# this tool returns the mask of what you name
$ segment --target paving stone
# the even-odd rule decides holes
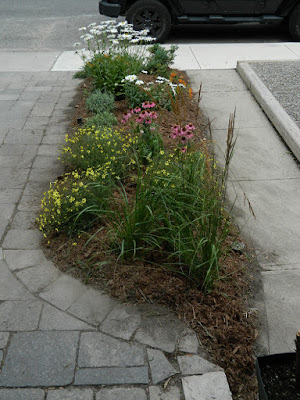
[[[4,141],[5,144],[23,144],[27,145],[32,144],[40,144],[42,139],[43,134],[43,130],[37,128],[35,129],[25,129],[19,130],[13,129],[15,130],[10,130],[6,137]]]
[[[116,301],[106,294],[100,292],[100,291],[89,288],[86,292],[75,301],[68,310],[68,312],[89,323],[95,325],[99,325],[116,304]]]
[[[39,103],[56,103],[60,96],[60,93],[54,93],[50,92],[52,93],[42,94],[39,97]]]
[[[14,334],[8,350],[5,363],[0,376],[0,385],[4,387],[29,387],[60,386],[67,385],[72,382],[74,375],[76,356],[76,350],[79,336],[79,332],[23,332]]]
[[[10,220],[11,219],[15,209],[15,204],[1,204],[0,209],[0,224],[7,224]]]
[[[197,353],[199,348],[199,342],[196,334],[190,329],[186,329],[183,335],[179,340],[178,346],[178,350],[182,352],[191,353]]]
[[[29,116],[23,128],[26,129],[38,129],[45,128],[49,122],[49,117]]]
[[[23,195],[18,206],[18,211],[29,211],[34,213],[40,211],[41,207],[41,198],[37,196]]]
[[[1,260],[0,263],[0,300],[29,300],[34,298],[15,277],[9,269],[5,261]]]
[[[3,250],[5,260],[8,265],[10,270],[15,271],[34,266],[47,261],[42,250]]]
[[[50,135],[46,135],[43,137],[42,144],[46,144],[51,145],[56,144],[60,144],[64,145],[65,141],[64,140],[64,136],[59,134],[52,134]]]
[[[0,246],[0,260],[3,260],[4,258],[4,254],[2,249]]]
[[[24,230],[33,229],[36,227],[36,214],[32,212],[28,211],[25,212],[21,211],[17,211],[12,220],[11,225],[10,224],[11,229],[20,229]]]
[[[50,183],[48,182],[27,182],[24,192],[24,195],[31,195],[40,196],[42,199],[42,196],[46,190],[47,191],[49,189]]]
[[[224,372],[211,372],[203,375],[193,376],[186,377],[182,378],[183,389],[185,397],[185,400],[232,400],[231,392],[230,391],[226,376]]]
[[[0,155],[0,168],[8,168],[21,169],[25,168],[26,169],[31,168],[32,163],[34,158],[33,154],[29,155],[31,154],[26,155],[24,154],[20,157],[16,155]]]
[[[37,102],[35,106],[33,108],[31,112],[32,117],[33,116],[42,117],[50,117],[53,111],[55,103],[47,103]]]
[[[99,332],[93,333],[82,333],[79,350],[78,363],[79,367],[120,367],[141,366],[145,365],[144,351],[141,347],[112,338]]]
[[[126,368],[88,368],[80,369],[76,372],[75,379],[75,385],[107,385],[138,384],[148,384],[149,382],[148,371],[147,367],[130,367]]]
[[[143,320],[142,323],[135,336],[135,340],[146,345],[157,348],[170,353],[174,352],[177,342],[178,338],[181,334],[183,330],[183,326],[175,316],[166,314],[158,316],[151,316],[151,312],[148,317]]]
[[[137,308],[126,305],[121,305],[114,308],[107,317],[101,326],[101,331],[126,340],[130,339],[138,327],[141,321],[141,317]]]
[[[0,399],[3,400],[44,400],[44,390],[35,388],[37,389],[0,389]]]
[[[4,240],[3,245],[3,249],[22,249],[26,250],[37,249],[40,247],[41,237],[42,237],[41,232],[36,229],[26,230],[16,229],[12,229],[8,231],[8,232]]]
[[[6,347],[9,337],[9,333],[7,332],[0,332],[0,349],[4,349]]]
[[[53,166],[51,169],[47,168],[33,168],[30,173],[29,177],[29,181],[45,182],[49,182],[54,181],[57,177],[59,175],[63,173],[63,168],[62,164],[57,166]]]
[[[92,389],[56,389],[54,390],[49,390],[47,395],[46,400],[93,400],[93,393]]]
[[[39,301],[34,300],[30,301],[7,301],[0,304],[0,331],[32,331],[37,329],[40,315],[42,307],[42,303]]]
[[[53,168],[54,166],[61,165],[61,161],[59,161],[57,157],[45,156],[37,156],[33,164],[33,168]]]
[[[40,323],[38,329],[47,331],[48,330],[65,330],[63,331],[71,330],[75,331],[76,330],[80,331],[81,330],[91,330],[95,329],[95,328],[73,317],[62,311],[58,310],[54,307],[50,305],[46,304],[43,309]]]
[[[11,156],[20,155],[35,155],[37,152],[39,147],[38,145],[34,145],[14,144],[3,144],[0,148],[0,155],[4,155],[6,156],[13,155]]]
[[[145,390],[140,388],[104,388],[99,391],[96,395],[96,400],[147,400],[147,396]]]
[[[66,134],[67,133],[65,128],[60,126],[60,125],[55,126],[54,124],[54,126],[50,126],[46,127],[45,134],[48,135],[56,134],[58,135],[65,136]]]
[[[0,190],[11,189],[23,189],[25,183],[29,174],[29,169],[16,170],[13,166],[9,168],[2,168],[0,171]]]
[[[177,357],[178,362],[180,367],[180,369],[183,375],[190,375],[203,374],[208,372],[223,371],[220,367],[212,363],[197,355],[183,355],[185,356],[181,356]]]
[[[180,400],[181,398],[180,391],[178,387],[169,387],[165,390],[157,386],[150,386],[149,389],[150,400]]]
[[[55,267],[51,261],[47,261],[42,264],[22,270],[16,274],[17,276],[24,284],[31,293],[41,292],[40,291],[45,288],[59,278],[60,274],[59,270]]]
[[[43,145],[43,144],[39,147],[38,151],[38,155],[44,156],[42,155],[51,156],[58,156],[60,153],[59,149],[57,145]]]
[[[45,289],[41,294],[40,292],[40,297],[64,311],[70,307],[87,289],[82,283],[75,279],[67,275],[63,275],[57,280],[52,284]]]
[[[178,372],[170,363],[162,352],[158,350],[151,349],[147,349],[148,358],[150,366],[152,381],[155,384],[157,384],[172,376]]]

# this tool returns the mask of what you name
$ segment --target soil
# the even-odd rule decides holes
[[[250,251],[245,244],[245,249],[235,250],[233,244],[237,239],[237,234],[233,225],[231,236],[225,245],[233,247],[221,261],[220,278],[211,293],[205,293],[187,278],[160,267],[159,253],[151,263],[141,260],[136,260],[128,264],[122,264],[112,257],[109,264],[99,268],[99,262],[104,261],[105,243],[105,229],[97,233],[99,227],[94,227],[94,231],[76,240],[77,246],[72,246],[72,240],[64,235],[53,237],[49,244],[45,244],[45,250],[59,268],[93,286],[104,289],[112,295],[123,301],[138,303],[157,303],[168,307],[175,311],[179,318],[184,321],[197,332],[201,342],[207,349],[215,363],[224,368],[235,399],[246,400],[257,400],[257,385],[254,368],[254,346],[257,335],[255,310],[250,307],[253,284],[253,277],[256,273],[256,267],[250,263],[251,257],[247,255]],[[193,123],[195,127],[196,145],[207,151],[210,140],[206,135],[206,125],[198,106],[200,93],[196,93],[191,100],[188,94],[184,100],[185,106],[181,118],[186,123]],[[174,141],[170,137],[170,126],[178,122],[178,115],[163,110],[158,121],[165,146],[172,148]],[[86,80],[80,88],[72,122],[73,131],[78,128],[78,121],[89,116],[85,108],[84,93],[92,84]],[[116,116],[119,122],[124,112],[128,110],[125,100],[116,101]],[[95,233],[94,240],[86,247],[87,238]],[[187,83],[189,79],[179,70],[178,72]],[[238,241],[243,242],[239,236]]]
[[[293,360],[283,360],[279,359],[277,363],[273,362],[269,364],[264,365],[261,369],[261,375],[264,386],[267,396],[269,400],[300,400],[300,387],[297,391],[295,386],[296,378],[296,358]]]

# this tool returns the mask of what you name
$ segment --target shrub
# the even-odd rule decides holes
[[[39,229],[43,232],[44,237],[48,237],[54,234],[64,232],[72,234],[79,229],[86,229],[89,224],[100,218],[102,211],[107,209],[111,190],[111,185],[110,174],[108,173],[109,165],[105,165],[95,170],[91,168],[80,174],[77,170],[67,174],[62,178],[56,180],[44,194],[41,204],[41,213],[37,219],[39,225]],[[92,186],[91,184],[96,181],[98,185]],[[89,210],[89,213],[82,211]]]
[[[168,50],[163,47],[160,44],[156,43],[151,46],[148,49],[150,56],[148,60],[146,65],[146,69],[149,73],[157,75],[161,75],[167,77],[168,73],[168,69],[174,61],[175,53],[179,46],[172,45],[170,49]]]
[[[110,127],[110,128],[116,125],[117,125],[117,121],[116,117],[112,113],[105,111],[104,112],[100,114],[96,114],[95,116],[88,118],[85,121],[85,126],[86,128],[90,128],[101,129],[101,127]]]
[[[99,114],[105,112],[110,112],[114,110],[115,104],[114,97],[112,93],[102,92],[99,90],[95,90],[91,95],[86,98],[86,105],[89,111],[95,114]]]
[[[92,128],[80,129],[72,136],[66,135],[65,145],[62,149],[62,155],[63,161],[68,167],[82,171],[86,170],[91,167],[97,168],[109,163],[113,168],[111,172],[113,176],[121,178],[125,176],[130,164],[132,157],[132,148],[138,139],[130,133],[126,134],[118,130],[114,130],[110,128],[102,127],[98,130]]]

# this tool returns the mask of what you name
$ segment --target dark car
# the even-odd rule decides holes
[[[155,37],[158,42],[164,41],[167,37],[172,26],[177,24],[222,23],[231,23],[253,22],[262,23],[287,22],[289,26],[289,30],[294,40],[300,41],[300,0],[100,0],[99,5],[100,14],[111,17],[126,16],[127,21],[133,24],[136,30],[148,28],[151,36]]]

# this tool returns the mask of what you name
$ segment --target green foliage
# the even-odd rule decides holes
[[[175,57],[175,53],[179,46],[174,45],[168,50],[163,47],[160,44],[156,43],[148,48],[151,55],[146,65],[146,69],[149,73],[166,77],[168,76],[168,69],[173,62]]]
[[[77,171],[65,174],[63,178],[56,180],[44,194],[41,204],[41,213],[37,219],[40,228],[45,238],[54,234],[64,232],[71,234],[80,229],[87,229],[88,225],[101,218],[102,210],[107,210],[111,191],[111,183],[110,174],[107,173],[108,167],[107,165],[96,170],[91,168],[81,174]],[[92,187],[91,183],[98,180],[98,185]],[[89,209],[89,212],[82,212]]]
[[[112,113],[105,111],[104,112],[100,114],[96,114],[95,116],[87,118],[85,121],[85,128],[90,128],[95,127],[93,128],[99,129],[104,126],[108,127],[112,127],[116,125],[117,125],[117,121],[116,117]]]
[[[130,164],[130,160],[132,155],[131,148],[135,144],[137,139],[130,133],[124,135],[121,131],[102,127],[98,130],[94,128],[79,129],[73,136],[66,135],[65,141],[66,143],[62,150],[62,158],[67,167],[82,171],[86,170],[91,167],[96,168],[102,167],[107,164],[113,166],[111,173],[113,177],[120,178],[124,176]]]
[[[151,99],[150,95],[138,86],[129,82],[124,82],[124,91],[127,102],[129,107],[132,108],[140,107],[143,102],[146,101],[150,101]]]
[[[105,112],[110,112],[114,110],[115,104],[114,97],[112,93],[102,92],[100,90],[96,90],[90,94],[86,99],[86,105],[89,111],[93,113],[98,114]]]
[[[124,95],[124,87],[122,80],[129,74],[139,73],[143,68],[143,61],[141,58],[137,58],[129,54],[125,53],[126,54],[95,54],[91,61],[85,64],[84,69],[86,77],[90,77],[92,80],[95,87],[101,91],[105,91],[113,93],[116,96],[120,96]]]

